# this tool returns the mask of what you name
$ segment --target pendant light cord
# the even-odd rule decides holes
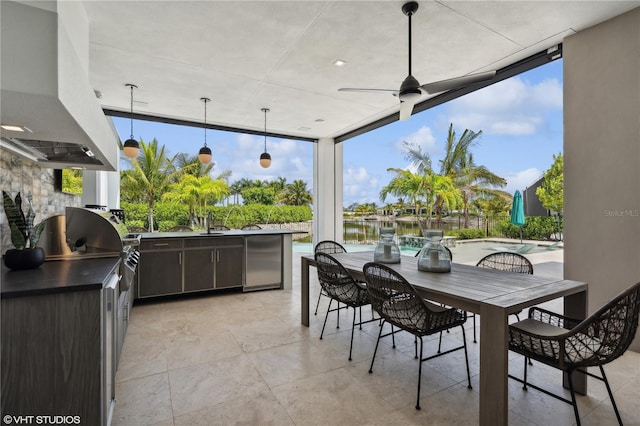
[[[206,108],[207,102],[207,98],[203,98],[204,106],[204,147],[207,147],[207,106]]]
[[[267,118],[267,112],[271,111],[267,108],[262,108],[262,110],[264,113],[264,151],[266,154],[267,150],[266,144],[267,142],[267,124],[266,126]]]
[[[130,120],[130,138],[133,139],[134,139],[133,130],[133,90],[134,86],[132,83],[130,86],[131,95],[130,100],[130,113],[131,111]]]

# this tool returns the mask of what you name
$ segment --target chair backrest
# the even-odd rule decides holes
[[[412,285],[399,273],[383,264],[370,262],[364,265],[363,270],[367,284],[367,288],[373,309],[387,322],[405,329],[424,331],[431,323],[431,311]]]
[[[589,366],[602,365],[612,361],[622,355],[628,349],[635,337],[640,315],[640,281],[617,296],[572,329],[572,335],[568,337],[566,346],[570,348],[564,356],[575,363],[579,366]]]
[[[247,225],[242,226],[241,230],[258,230],[262,229],[262,227],[256,224],[245,224]]]
[[[214,230],[223,231],[230,230],[232,229],[224,225],[213,225],[209,227],[211,228],[209,229]]]
[[[131,226],[127,228],[130,233],[143,233],[148,232],[148,229],[141,227],[135,226]]]
[[[318,252],[314,255],[316,261],[316,265],[319,282],[325,292],[331,297],[335,299],[341,300],[345,293],[352,291],[353,286],[355,286],[356,282],[343,265],[332,256],[326,253]]]
[[[168,230],[170,232],[189,232],[194,230],[190,227],[188,226],[178,225],[173,227]]]
[[[347,253],[346,249],[339,243],[331,240],[325,240],[316,244],[314,248],[314,253],[320,252],[329,254],[342,253]]]
[[[484,268],[506,271],[530,274],[533,274],[533,267],[530,261],[525,257],[520,254],[511,252],[495,252],[497,253],[492,253],[486,256],[479,261],[476,266]]]

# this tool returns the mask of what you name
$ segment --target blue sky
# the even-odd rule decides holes
[[[443,153],[449,125],[452,122],[458,136],[466,129],[483,132],[472,151],[476,164],[483,165],[508,181],[505,190],[512,193],[517,189],[521,190],[533,183],[553,163],[553,155],[562,152],[562,59],[551,63],[488,87],[427,111],[412,116],[410,120],[394,123],[344,142],[344,207],[354,203],[375,203],[382,206],[379,196],[380,189],[394,176],[386,168],[406,168],[410,163],[404,159],[403,141],[408,141],[419,145],[430,154],[434,169],[438,169]],[[213,176],[227,169],[233,171],[228,183],[242,178],[266,180],[285,177],[289,183],[297,179],[306,180],[308,188],[312,189],[312,143],[272,138],[267,138],[268,150],[274,159],[269,169],[260,168],[258,158],[263,149],[264,137],[260,136],[207,130],[207,142],[212,149],[215,164]],[[205,130],[183,126],[178,126],[135,120],[134,125],[134,137],[149,141],[154,138],[166,146],[169,156],[183,151],[195,156],[203,142]],[[129,138],[130,124],[128,119],[114,118],[114,122],[123,141]]]

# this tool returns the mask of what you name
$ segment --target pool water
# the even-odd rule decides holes
[[[522,244],[516,244],[500,241],[484,240],[476,241],[460,241],[454,246],[449,247],[452,253],[453,261],[459,263],[476,263],[485,256],[493,252],[507,250],[516,251],[524,245]],[[313,248],[311,243],[303,243],[293,242],[293,252],[302,253],[312,253]],[[376,245],[345,245],[345,249],[349,252],[366,251],[373,251]],[[530,254],[544,252],[549,250],[545,245],[532,245],[527,252],[522,254],[526,256]],[[401,254],[407,256],[414,256],[419,249],[411,247],[400,246]]]

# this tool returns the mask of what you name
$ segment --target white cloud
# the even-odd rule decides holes
[[[535,168],[529,168],[524,170],[507,174],[505,178],[507,181],[507,185],[503,190],[512,194],[517,190],[523,191],[526,188],[534,183],[538,179],[542,176],[542,172]]]
[[[349,205],[355,202],[360,203],[364,203],[379,202],[379,180],[370,174],[366,168],[362,167],[346,167],[344,171],[343,180],[343,197],[345,205]]]
[[[436,140],[430,127],[426,126],[422,126],[416,131],[406,136],[397,139],[395,146],[401,152],[405,153],[404,143],[405,141],[413,145],[419,146],[422,150],[424,152],[431,154],[439,150],[436,143]]]
[[[312,147],[311,143],[282,139],[267,138],[267,150],[273,159],[270,167],[265,169],[259,166],[259,156],[264,150],[264,136],[241,134],[236,134],[231,140],[215,142],[213,147],[214,153],[214,161],[219,158],[213,175],[227,169],[234,171],[229,181],[232,182],[243,178],[250,179],[271,180],[281,177],[286,177],[289,183],[295,180],[300,179],[306,182],[309,189],[312,185]]]
[[[462,97],[449,103],[448,111],[442,119],[455,124],[456,128],[468,128],[476,131],[481,130],[486,134],[507,135],[528,135],[537,133],[545,122],[545,115],[562,109],[563,92],[561,83],[556,79],[547,79],[537,84],[532,84],[521,77],[513,77]]]

